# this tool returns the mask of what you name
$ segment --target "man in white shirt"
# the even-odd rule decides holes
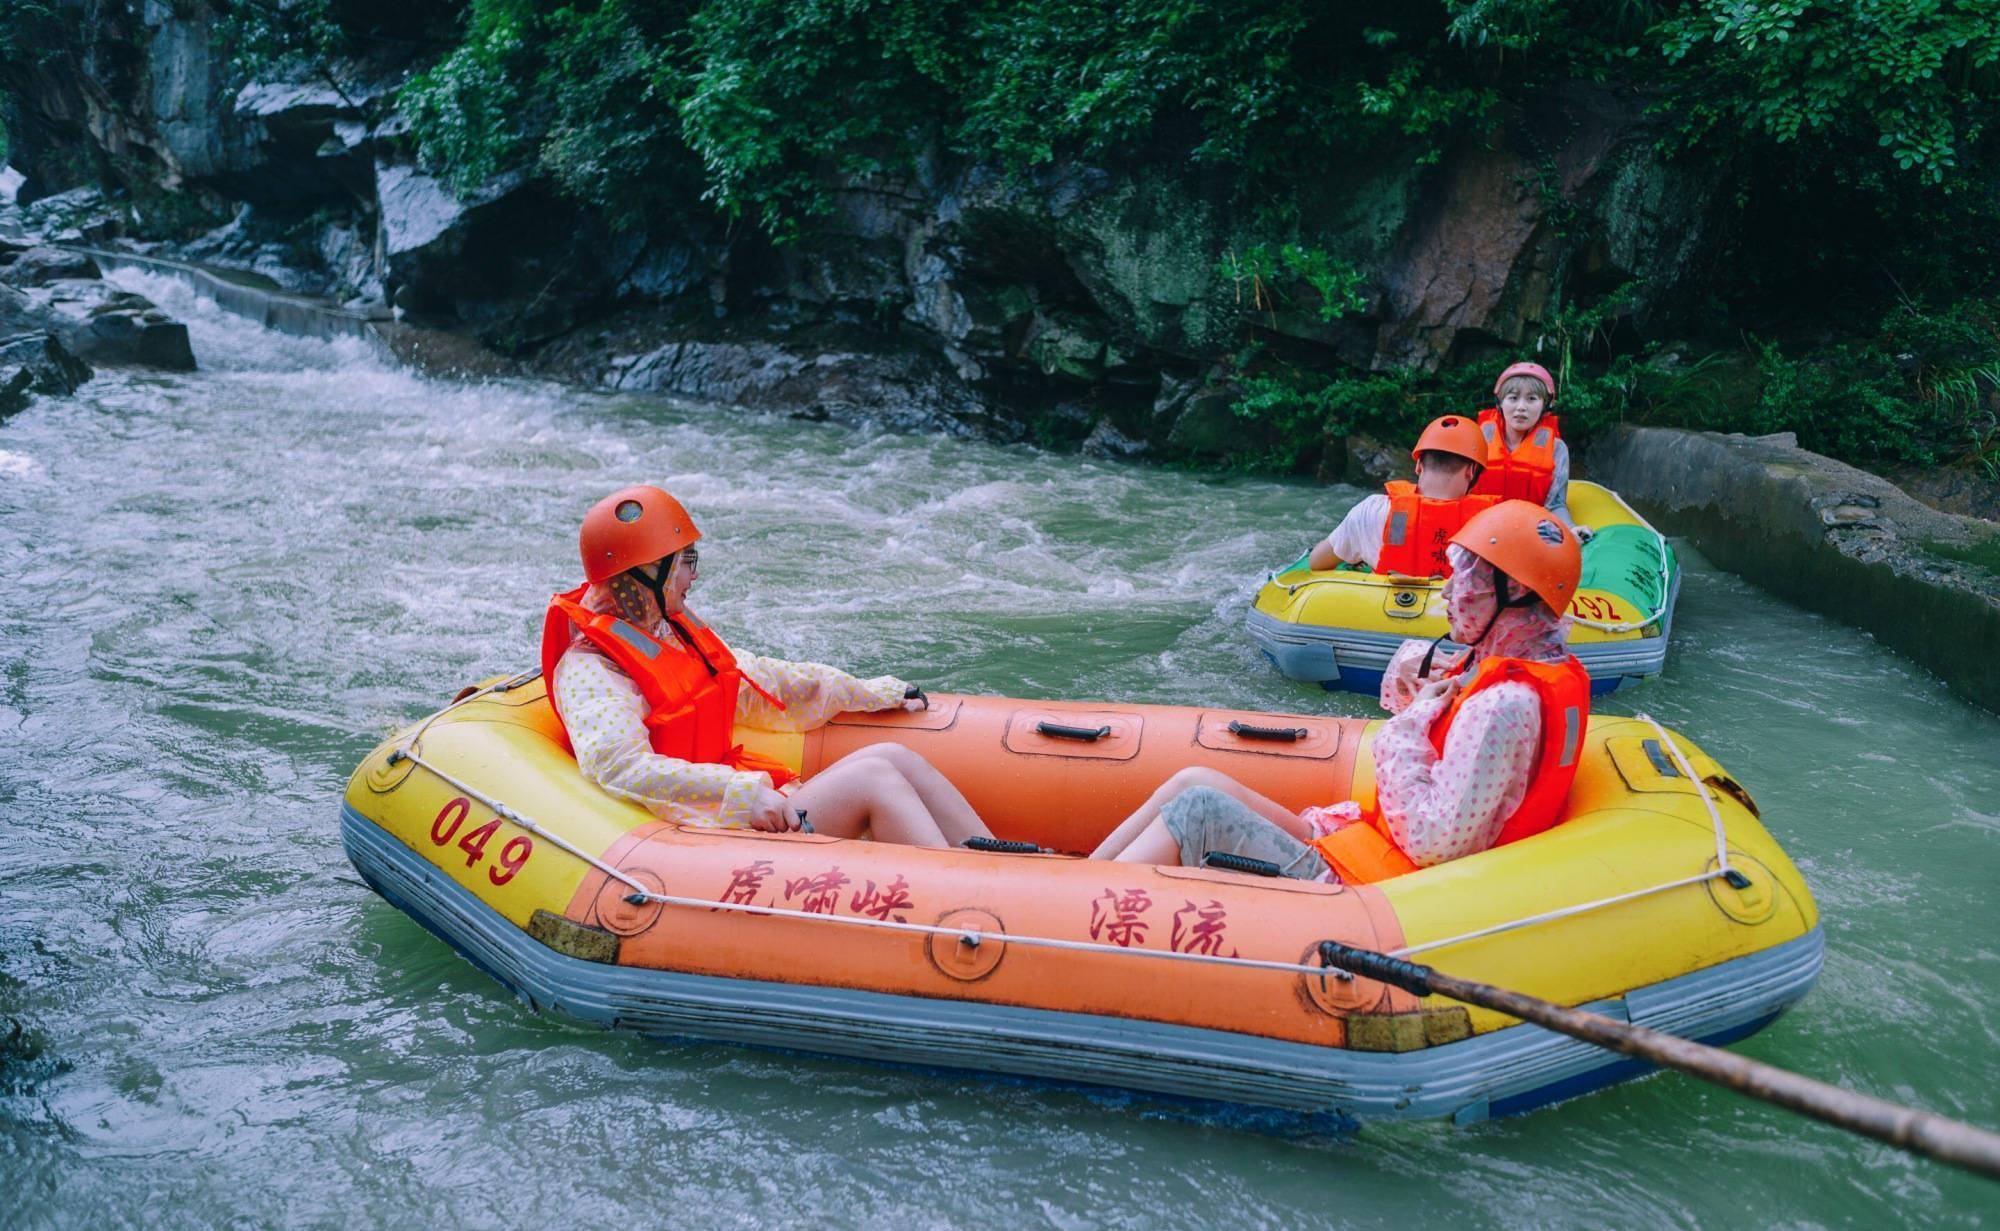
[[[1479,478],[1486,452],[1486,443],[1475,422],[1462,416],[1448,415],[1433,421],[1421,435],[1412,453],[1415,461],[1415,495],[1426,501],[1463,501]],[[1371,494],[1351,508],[1333,532],[1311,549],[1308,564],[1313,570],[1329,570],[1343,563],[1365,565],[1370,571],[1381,572],[1381,558],[1390,518],[1392,492],[1400,485],[1392,484],[1389,492]]]

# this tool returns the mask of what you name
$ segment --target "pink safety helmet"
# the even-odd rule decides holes
[[[1522,375],[1533,376],[1542,382],[1551,401],[1555,393],[1555,381],[1546,368],[1534,362],[1520,362],[1510,366],[1503,371],[1495,382],[1494,393],[1496,399],[1500,394],[1500,389],[1511,378]]]

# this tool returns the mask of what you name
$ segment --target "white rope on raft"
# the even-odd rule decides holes
[[[978,929],[956,928],[847,915],[831,915],[793,909],[656,893],[629,875],[578,848],[537,823],[409,751],[398,754],[434,774],[449,785],[474,798],[506,820],[549,842],[627,887],[646,902],[840,924],[891,931],[949,937],[975,948],[988,939],[1022,946],[1136,956],[1322,976],[1351,977],[1327,967],[1263,960],[1146,949],[1131,949],[1100,943],[1023,935]]]
[[[534,668],[511,677],[501,679],[455,698],[445,706],[425,717],[417,726],[405,743],[407,749],[414,750],[429,727],[445,714],[463,705],[497,692],[505,692],[524,685],[540,676],[541,668]]]
[[[1644,630],[1660,622],[1666,613],[1665,603],[1670,590],[1671,568],[1665,536],[1654,528],[1614,491],[1607,487],[1601,489],[1637,522],[1653,532],[1658,550],[1661,583],[1662,605],[1641,620],[1621,622],[1598,621],[1572,614],[1567,617],[1574,624],[1605,632],[1624,632]],[[1278,584],[1289,597],[1301,589],[1316,585],[1337,584],[1352,584],[1348,579],[1340,577],[1312,578],[1296,583],[1280,583],[1276,571],[1267,573],[1267,584]],[[1411,577],[1407,581],[1427,585],[1430,579]]]
[[[1677,766],[1695,788],[1710,817],[1716,843],[1716,855],[1718,867],[1714,875],[1725,876],[1735,870],[1729,862],[1725,829],[1717,807],[1705,781],[1697,776],[1682,751],[1657,720],[1642,712],[1636,716],[1652,727],[1664,748],[1670,753]]]
[[[659,893],[451,773],[425,760],[415,749],[416,740],[438,715],[492,692],[508,690],[534,677],[530,673],[478,690],[429,717],[405,746],[391,754],[390,763],[409,761],[487,807],[504,820],[544,840],[634,891],[644,902],[840,924],[882,930],[953,938],[974,949],[987,939],[1034,948],[1130,956],[1329,977],[1348,982],[1353,975],[1337,969],[1297,963],[1109,945],[1102,943],[838,915]],[[1582,914],[1731,875],[1724,825],[1713,799],[1680,750],[1657,721],[1642,713],[1638,718],[1650,724],[1707,807],[1716,837],[1718,867],[1700,874],[1617,895],[1525,917],[1444,938],[1389,951],[1391,957],[1404,957]]]
[[[1701,799],[1710,817],[1716,844],[1718,867],[1702,873],[1630,892],[1554,910],[1397,950],[1392,956],[1405,957],[1533,925],[1570,917],[1675,889],[1727,878],[1737,870],[1729,863],[1726,832],[1719,811],[1705,783],[1697,777],[1676,743],[1669,738],[1664,728],[1649,715],[1641,713],[1636,717],[1651,726]]]

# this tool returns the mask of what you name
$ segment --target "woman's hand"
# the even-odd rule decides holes
[[[1385,684],[1381,698],[1383,707],[1397,713],[1407,707],[1417,694],[1419,683],[1413,662],[1393,666],[1384,676]]]
[[[749,813],[750,828],[763,832],[790,832],[800,829],[798,814],[786,797],[775,790],[765,788],[760,790],[754,798]]]
[[[1412,708],[1430,701],[1441,699],[1448,702],[1460,687],[1460,676],[1452,676],[1432,681],[1416,692],[1410,703]]]

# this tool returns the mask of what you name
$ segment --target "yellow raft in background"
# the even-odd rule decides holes
[[[1391,655],[1406,638],[1432,639],[1448,632],[1439,582],[1351,570],[1311,571],[1303,559],[1270,576],[1257,595],[1246,622],[1251,638],[1285,677],[1334,689],[1376,693]],[[1596,695],[1611,691],[1625,683],[1658,673],[1664,665],[1681,575],[1677,559],[1667,540],[1610,489],[1578,480],[1569,484],[1569,507],[1577,522],[1596,531],[1583,553],[1584,571],[1571,609],[1570,648],[1590,673]]]

